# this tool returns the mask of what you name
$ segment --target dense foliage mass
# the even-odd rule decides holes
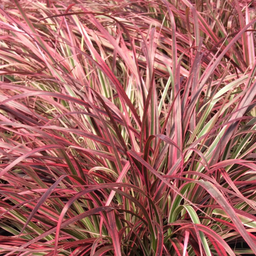
[[[256,126],[256,77],[254,34],[255,23],[254,2],[233,0],[224,1],[198,0],[172,0],[66,1],[2,0],[0,6],[0,251],[4,255],[81,255],[154,256],[235,255],[256,254],[256,138],[255,134]]]

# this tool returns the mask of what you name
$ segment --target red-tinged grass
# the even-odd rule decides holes
[[[255,108],[256,80],[254,29],[256,21],[253,2],[223,1],[142,1],[33,1],[4,0],[0,5],[0,234],[0,254],[5,255],[127,255],[131,256],[138,255],[256,255],[256,204],[255,200],[256,178]]]

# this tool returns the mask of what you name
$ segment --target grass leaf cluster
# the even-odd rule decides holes
[[[255,27],[256,19],[254,1],[166,0],[123,1],[97,0],[55,1],[3,0],[0,6],[0,251],[3,255],[41,255],[88,256],[112,255],[143,256],[164,255],[168,256],[221,255],[256,255],[256,102]]]

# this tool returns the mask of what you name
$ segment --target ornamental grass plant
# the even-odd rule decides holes
[[[108,255],[147,256],[256,255],[256,122],[255,7],[254,2],[233,0],[180,0],[124,0],[114,1],[90,0],[62,1],[2,0],[0,6],[0,253],[7,256],[20,255],[24,256],[37,255],[93,256]]]

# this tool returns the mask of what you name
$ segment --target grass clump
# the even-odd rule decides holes
[[[0,5],[0,39],[0,193],[1,197],[0,206],[0,252],[4,255],[233,255],[256,254],[256,212],[255,191],[256,187],[255,140],[256,117],[255,106],[255,55],[254,36],[255,18],[253,2],[209,1],[95,1],[29,1],[5,1]]]

